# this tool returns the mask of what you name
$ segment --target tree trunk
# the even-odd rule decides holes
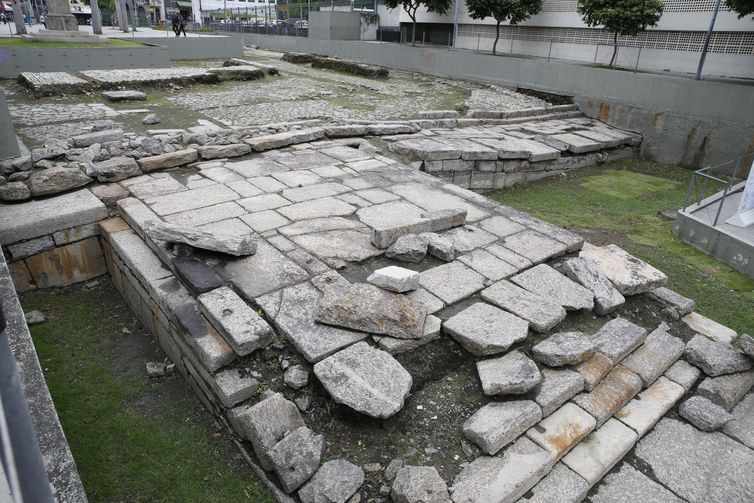
[[[136,8],[136,4],[135,0],[130,0],[131,12],[132,31],[137,31],[138,18],[137,15]]]
[[[616,31],[614,34],[614,49],[612,57],[610,62],[610,66],[613,67],[616,59],[618,47],[617,44],[618,34]]]
[[[500,27],[501,21],[497,21],[496,30],[496,36],[495,40],[493,44],[492,55],[496,55],[496,48],[499,40],[500,34]]]
[[[98,5],[98,0],[90,0],[91,12],[91,21],[93,29],[94,34],[102,35],[102,31],[101,12]]]
[[[13,15],[14,21],[16,28],[16,33],[19,35],[23,34],[27,34],[27,32],[24,20],[24,16],[22,11],[21,2],[18,0],[12,0]]]

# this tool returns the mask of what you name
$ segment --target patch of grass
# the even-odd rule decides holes
[[[137,47],[145,47],[144,44],[134,41],[118,39],[109,39],[108,41],[96,42],[63,42],[41,41],[28,41],[19,37],[0,37],[0,47],[21,47],[40,48],[61,47],[66,48],[70,47],[91,48]]]
[[[517,187],[496,192],[490,195],[505,204],[524,210],[552,223],[575,230],[597,244],[615,243],[666,273],[669,278],[669,287],[696,301],[697,311],[741,333],[754,333],[754,320],[751,316],[751,307],[754,303],[754,281],[714,258],[684,243],[672,234],[672,223],[656,217],[660,210],[682,207],[686,187],[692,172],[681,168],[640,160],[614,162],[569,173],[567,177],[552,178],[529,186]]]
[[[77,286],[64,289],[27,293],[21,298],[24,309],[41,309],[49,319],[44,323],[30,328],[48,385],[90,501],[146,501],[150,502],[219,501],[273,502],[272,498],[245,463],[227,435],[200,404],[180,375],[152,380],[145,375],[145,361],[160,361],[164,356],[156,344],[139,323],[108,279],[102,279],[99,286],[89,292]]]

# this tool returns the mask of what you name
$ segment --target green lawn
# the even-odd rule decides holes
[[[574,230],[596,244],[605,244],[613,242],[665,272],[669,278],[669,287],[697,301],[697,311],[742,333],[754,334],[754,318],[751,314],[754,303],[754,281],[712,257],[682,242],[672,234],[672,223],[656,217],[659,210],[681,208],[691,172],[685,169],[639,160],[614,162],[569,173],[567,177],[556,177],[527,186],[507,189],[493,193],[492,197],[508,205],[524,210],[552,223]]]
[[[0,47],[30,47],[37,48],[60,47],[67,48],[71,47],[90,48],[104,48],[127,47],[145,47],[144,44],[134,41],[118,39],[111,39],[101,42],[62,42],[40,41],[28,41],[19,37],[0,37]]]
[[[144,365],[146,361],[161,361],[164,357],[157,345],[140,324],[108,279],[102,278],[99,286],[89,292],[79,286],[23,294],[21,300],[25,310],[40,309],[48,318],[45,323],[30,328],[48,384],[90,502],[182,502],[238,501],[273,502],[271,497],[244,461],[227,434],[216,425],[210,413],[203,409],[182,377],[176,374],[167,378],[151,379],[146,376]]]

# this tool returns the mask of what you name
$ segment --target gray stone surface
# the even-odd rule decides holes
[[[7,247],[13,260],[20,260],[54,248],[55,244],[52,237],[48,235],[12,244]]]
[[[636,433],[616,419],[611,419],[598,429],[589,435],[585,440],[574,447],[562,460],[565,465],[583,478],[591,485],[595,484],[599,480],[628,453],[633,446],[637,439]]]
[[[415,349],[435,340],[439,339],[442,321],[438,318],[434,316],[428,315],[425,322],[424,331],[424,335],[418,339],[401,339],[384,336],[372,336],[375,342],[384,350],[393,355],[401,354]]]
[[[743,352],[749,356],[750,358],[754,359],[754,337],[747,334],[742,334],[738,339],[738,346],[741,350]]]
[[[521,231],[525,230],[524,226],[511,220],[502,216],[494,216],[487,219],[480,221],[478,225],[484,230],[493,234],[494,234],[500,238],[503,238]]]
[[[372,242],[379,248],[388,248],[402,236],[410,234],[418,234],[431,231],[431,221],[423,216],[424,210],[417,206],[404,201],[392,201],[357,210],[357,215],[360,221],[372,228]]]
[[[605,276],[609,278],[620,293],[624,295],[634,295],[646,292],[665,285],[667,278],[665,274],[643,261],[629,254],[617,246],[612,244],[602,247],[598,247],[590,245],[585,245],[579,255],[593,260]]]
[[[267,322],[260,316],[229,287],[221,287],[206,293],[201,294],[198,298],[202,311],[212,323],[223,335],[233,349],[242,356],[263,348],[272,342],[275,336]]]
[[[180,150],[152,156],[140,158],[137,162],[144,172],[148,172],[180,166],[193,162],[197,159],[197,151],[190,148],[188,149]]]
[[[447,485],[433,466],[403,466],[397,473],[392,486],[391,496],[391,500],[396,503],[450,503]]]
[[[285,492],[290,493],[297,489],[313,475],[319,467],[320,460],[324,450],[324,441],[323,436],[314,434],[308,427],[302,426],[290,433],[267,451],[274,470]]]
[[[685,345],[682,340],[667,333],[668,326],[663,323],[659,327],[649,334],[642,345],[624,359],[621,364],[641,377],[645,387],[649,386],[673,364],[683,353]]]
[[[715,342],[702,335],[697,334],[686,344],[686,353],[685,357],[688,362],[698,367],[706,374],[712,377],[749,370],[753,364],[752,360],[740,352],[730,344],[726,342]]]
[[[459,262],[456,261],[446,264],[423,271],[420,275],[420,285],[425,289],[448,304],[457,302],[472,295],[484,287],[484,277]]]
[[[120,181],[129,178],[140,175],[141,171],[137,163],[133,158],[127,157],[113,157],[111,159],[93,164],[91,170],[88,174],[97,178],[98,181],[103,183]]]
[[[388,353],[371,347],[364,342],[359,342],[315,364],[314,371],[321,383],[336,402],[344,404],[359,412],[373,417],[384,418],[392,416],[402,408],[411,388],[412,382],[411,375]]]
[[[93,181],[92,179],[76,168],[58,167],[53,167],[33,172],[28,179],[28,185],[32,197],[36,197],[53,194],[84,186]]]
[[[642,381],[637,375],[618,365],[590,392],[580,394],[573,399],[575,403],[595,417],[599,427],[639,392],[642,387]]]
[[[395,266],[389,266],[374,271],[367,279],[368,282],[378,287],[394,292],[401,293],[416,290],[419,285],[419,273],[411,270]]]
[[[584,410],[572,403],[567,403],[527,431],[526,436],[540,446],[552,454],[556,460],[561,458],[595,428],[596,422],[594,418]]]
[[[198,311],[193,301],[177,305],[173,313],[177,320],[179,326],[183,331],[188,344],[193,350],[199,360],[210,372],[214,372],[233,361],[237,355],[227,343]],[[171,282],[165,281],[162,285],[172,285],[174,289],[181,291],[178,286]],[[177,283],[176,278],[170,278]]]
[[[13,182],[8,182],[0,186],[0,200],[5,201],[22,201],[31,198],[31,193],[27,185],[21,181],[15,181]]]
[[[457,251],[462,253],[471,251],[477,248],[485,246],[497,241],[496,236],[473,225],[464,225],[464,226],[453,229],[443,234],[443,237],[451,241]]]
[[[605,323],[599,331],[595,333],[592,337],[599,351],[609,357],[614,362],[619,362],[643,343],[648,334],[646,330],[639,326],[623,318],[618,317]]]
[[[123,129],[107,129],[105,130],[82,134],[72,138],[73,145],[78,148],[87,147],[94,144],[122,140],[123,138]]]
[[[447,320],[444,324],[444,330],[463,346],[468,351],[476,356],[487,356],[507,351],[512,345],[527,338],[528,322],[509,313],[485,303],[479,302],[470,306]]]
[[[593,261],[587,258],[579,257],[566,260],[562,265],[562,271],[571,279],[593,292],[594,296],[594,306],[595,312],[599,315],[606,315],[623,305],[625,299],[612,284],[608,278],[604,275]]]
[[[214,373],[214,384],[211,380],[210,383],[225,407],[229,408],[239,403],[252,397],[257,393],[259,382],[251,375],[238,369],[229,369]]]
[[[156,222],[146,230],[148,236],[153,239],[174,243],[181,243],[196,248],[237,256],[246,256],[256,254],[257,242],[251,233],[244,235],[236,235],[188,227],[184,227],[163,222]]]
[[[509,264],[498,258],[491,253],[481,248],[477,248],[468,253],[464,254],[459,257],[459,261],[467,265],[484,276],[492,281],[498,281],[518,272],[518,268]]]
[[[697,389],[698,394],[707,398],[729,411],[738,403],[741,399],[754,385],[754,370],[715,377],[707,377],[700,383]]]
[[[333,216],[345,216],[350,215],[356,211],[356,207],[334,197],[325,197],[323,198],[306,201],[279,208],[278,211],[286,217],[294,221],[310,218],[317,218]]]
[[[697,395],[688,399],[679,405],[678,410],[679,415],[701,430],[704,431],[714,431],[720,429],[727,423],[733,419],[733,416],[720,406],[701,396]]]
[[[701,374],[701,370],[694,366],[683,360],[678,360],[663,374],[668,378],[684,387],[686,391],[690,390],[697,381]]]
[[[281,291],[268,294],[257,298],[257,302],[264,311],[266,315],[274,324],[278,331],[284,335],[309,362],[317,362],[331,355],[341,349],[366,338],[368,334],[340,328],[315,322],[314,318],[322,294],[313,286],[309,283],[302,283],[297,285],[285,288]]]
[[[589,489],[589,484],[581,477],[561,463],[558,463],[537,485],[532,488],[531,495],[526,501],[526,503],[579,503],[584,500]]]
[[[295,404],[287,400],[280,393],[276,393],[252,406],[242,406],[232,409],[228,415],[230,422],[241,436],[251,442],[255,452],[263,467],[267,470],[271,470],[274,466],[267,452],[288,434],[304,426],[304,422]]]
[[[143,101],[147,99],[147,96],[144,92],[132,90],[120,90],[116,91],[104,91],[100,94],[109,101],[119,102],[117,101]]]
[[[213,159],[239,157],[245,155],[251,152],[251,148],[247,145],[243,144],[229,144],[225,145],[208,145],[197,148],[199,156],[203,159]]]
[[[521,437],[500,456],[480,456],[458,474],[454,480],[451,497],[454,503],[477,503],[482,502],[511,503],[516,501],[540,480],[549,471],[556,461],[552,455],[526,437]]]
[[[521,288],[505,280],[502,280],[482,291],[481,295],[483,299],[512,313],[528,321],[532,330],[539,332],[544,332],[549,330],[566,318],[566,311],[562,306]]]
[[[750,393],[745,396],[732,410],[733,420],[727,423],[724,427],[724,432],[728,435],[739,441],[750,448],[754,450],[754,394]]]
[[[502,240],[502,245],[511,251],[526,258],[535,264],[542,262],[550,258],[559,256],[566,252],[567,246],[540,233],[533,230],[528,229],[519,233],[508,236]]]
[[[650,386],[627,404],[616,413],[615,417],[642,436],[654,426],[676,403],[684,395],[685,391],[683,387],[664,377],[660,377]]]
[[[589,290],[569,279],[546,264],[541,264],[512,277],[511,281],[521,287],[544,298],[548,299],[552,302],[561,305],[567,310],[591,310],[594,305],[594,294]]]
[[[557,367],[567,365],[575,365],[588,359],[595,353],[596,349],[594,341],[581,332],[564,332],[553,335],[532,347],[532,352],[535,359],[551,367]]]
[[[28,312],[24,312],[24,318],[28,326],[44,323],[45,321],[45,315],[41,311],[33,310]]]
[[[490,395],[523,394],[535,387],[541,380],[541,375],[535,363],[519,351],[512,351],[501,357],[478,361],[477,368],[484,393]]]
[[[426,255],[428,250],[428,242],[415,234],[408,234],[400,237],[388,248],[385,254],[388,258],[403,262],[410,262],[417,263],[422,261]]]
[[[676,319],[677,319],[690,313],[695,309],[695,302],[691,299],[685,297],[672,290],[665,287],[659,287],[648,292],[649,296],[666,305],[669,313]]]
[[[419,236],[427,242],[427,252],[432,256],[443,261],[448,262],[452,261],[455,257],[456,250],[453,242],[435,233],[423,233]]]
[[[549,416],[564,403],[576,395],[584,390],[584,377],[577,372],[570,370],[554,370],[545,368],[541,371],[542,379],[533,392],[533,398],[541,408],[543,417]]]
[[[290,237],[294,242],[306,250],[320,258],[334,268],[343,268],[347,262],[362,262],[370,258],[380,255],[381,251],[371,244],[369,235],[359,230],[333,230],[331,231]]]
[[[301,365],[295,365],[286,369],[283,377],[286,385],[296,390],[303,388],[308,384],[309,372]]]
[[[464,436],[479,446],[483,452],[489,455],[494,455],[505,446],[512,442],[541,419],[542,413],[539,405],[532,401],[511,401],[507,402],[492,402],[481,408],[464,422],[463,429]]]
[[[146,199],[144,202],[151,207],[152,211],[160,216],[165,216],[202,208],[213,207],[225,202],[232,201],[238,198],[238,194],[232,190],[222,185],[210,185],[189,190],[177,192]],[[198,225],[197,221],[193,219],[184,224]],[[180,223],[172,220],[172,223],[178,224]],[[166,217],[166,220],[171,221],[171,219]]]
[[[634,453],[652,472],[657,481],[687,501],[696,503],[721,502],[748,502],[754,500],[754,479],[751,475],[751,468],[754,464],[754,452],[720,433],[705,433],[682,421],[666,418],[660,421],[650,433],[639,442]]]
[[[619,470],[607,475],[590,498],[590,503],[684,503],[682,499],[678,498],[675,494],[637,470],[627,463],[623,463]]]
[[[316,321],[360,331],[400,338],[414,339],[421,338],[427,313],[425,308],[402,295],[386,291],[370,284],[361,283],[352,285],[345,289],[329,289],[320,301],[318,310],[315,316]]]
[[[361,468],[343,459],[335,459],[324,463],[314,475],[298,492],[299,497],[303,503],[346,503],[356,491],[360,488],[364,481],[364,473]]]
[[[682,317],[682,321],[690,328],[698,333],[706,336],[710,339],[717,342],[722,342],[733,343],[737,335],[735,331],[708,318],[696,312],[692,312]]]

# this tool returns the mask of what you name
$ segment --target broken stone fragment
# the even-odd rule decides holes
[[[138,164],[133,158],[127,157],[114,157],[108,160],[92,164],[87,168],[87,175],[96,177],[98,181],[104,183],[121,181],[142,174]]]
[[[748,370],[752,367],[752,360],[738,351],[730,344],[726,342],[715,342],[702,335],[697,334],[686,344],[686,360],[700,368],[706,374],[712,377],[740,372]]]
[[[484,393],[490,395],[523,394],[535,387],[541,380],[541,375],[535,363],[519,351],[512,351],[502,357],[478,361],[477,368]]]
[[[183,227],[163,222],[155,223],[147,229],[147,235],[153,239],[174,243],[179,243],[201,249],[223,253],[235,256],[246,256],[256,254],[257,244],[252,234],[241,236],[227,234],[187,227]]]
[[[162,377],[166,375],[166,367],[165,363],[159,362],[146,362],[146,370],[148,377],[154,378],[157,377]]]
[[[424,239],[427,243],[427,252],[432,256],[440,260],[447,262],[452,261],[455,257],[455,246],[452,241],[445,238],[433,232],[429,233],[423,233],[419,235],[419,238]]]
[[[528,333],[528,322],[514,315],[483,302],[478,302],[448,319],[444,325],[444,330],[463,346],[467,351],[476,356],[486,356],[505,352],[514,344],[525,339]]]
[[[336,459],[324,463],[315,474],[298,492],[299,497],[303,503],[346,503],[362,485],[364,481],[364,473],[361,468],[344,459]]]
[[[505,446],[512,442],[542,419],[542,412],[540,408],[534,401],[523,401],[495,402],[489,403],[480,409],[464,422],[463,429],[464,436],[479,446],[485,454],[494,455]]]
[[[556,367],[567,365],[574,365],[582,362],[590,358],[596,351],[596,347],[593,341],[584,334],[580,332],[565,332],[555,334],[534,346],[532,350],[535,359],[549,366]]]
[[[34,311],[25,312],[24,315],[27,325],[32,325],[39,324],[45,322],[45,317],[43,313],[37,310],[32,310]]]
[[[284,381],[286,385],[296,390],[300,389],[308,384],[309,372],[301,365],[294,365],[286,370],[284,374]]]
[[[430,466],[405,466],[399,470],[395,478],[390,495],[393,502],[398,503],[451,503],[447,486],[434,467]]]
[[[733,419],[732,415],[728,413],[725,409],[705,398],[697,395],[690,398],[679,406],[678,411],[680,415],[702,431],[714,431],[720,429],[728,422]]]
[[[411,270],[395,266],[389,266],[374,271],[367,279],[367,282],[381,288],[394,292],[401,293],[416,290],[419,285],[419,273]]]
[[[25,183],[21,181],[13,181],[0,185],[0,200],[8,202],[17,201],[21,201],[29,199],[31,196],[31,192]]]
[[[746,354],[751,358],[754,359],[754,338],[747,334],[742,334],[738,340],[738,347]]]
[[[386,291],[370,284],[361,283],[351,285],[346,289],[328,289],[319,302],[319,308],[314,319],[321,323],[348,328],[359,331],[407,339],[418,339],[424,336],[424,326],[427,315],[426,308],[404,296]]]
[[[317,470],[324,450],[324,440],[322,435],[317,435],[307,427],[302,426],[289,434],[268,451],[273,468],[285,492],[291,493],[312,477]]]
[[[404,402],[410,391],[412,383],[411,375],[389,353],[373,348],[364,342],[359,342],[315,364],[314,373],[328,392],[336,402],[344,404],[361,413],[378,418],[387,418],[392,416],[403,408]]]
[[[584,257],[577,257],[565,261],[562,266],[562,271],[570,278],[593,292],[594,296],[595,312],[600,316],[608,314],[624,304],[625,298],[618,291],[592,260]]]
[[[53,194],[84,186],[93,181],[92,179],[76,168],[54,167],[33,172],[28,181],[31,194],[34,197]]]
[[[652,298],[666,305],[666,310],[674,319],[678,319],[692,312],[695,307],[695,302],[691,299],[685,297],[665,287],[659,287],[648,292],[648,295]]]
[[[142,123],[146,125],[152,125],[160,123],[160,119],[158,118],[157,114],[153,113],[149,113],[151,114],[148,114],[143,118]]]
[[[417,235],[413,234],[410,234],[399,237],[386,251],[386,256],[395,260],[406,262],[419,262],[423,260],[427,253],[428,247],[428,242]]]

